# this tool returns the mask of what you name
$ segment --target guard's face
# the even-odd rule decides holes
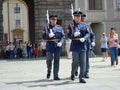
[[[56,25],[57,21],[57,19],[53,18],[51,18],[50,21],[51,25]]]
[[[76,23],[79,23],[81,19],[81,16],[74,16],[74,19]]]

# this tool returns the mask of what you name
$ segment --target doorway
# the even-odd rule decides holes
[[[24,34],[23,36],[24,30],[21,30],[17,29],[12,31],[13,39],[14,42],[25,41],[23,40],[24,38]]]
[[[96,46],[94,47],[94,51],[96,55],[101,55],[101,51],[100,42],[101,35],[104,30],[104,24],[100,23],[91,23],[91,25],[90,25],[95,35]]]

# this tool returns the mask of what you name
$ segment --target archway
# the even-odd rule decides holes
[[[34,0],[22,0],[28,5],[28,9],[29,21],[29,39],[33,42],[35,42],[35,21],[34,17],[35,19],[34,14]]]

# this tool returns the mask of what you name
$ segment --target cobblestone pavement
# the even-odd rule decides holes
[[[61,79],[60,81],[54,81],[53,79],[53,75],[52,73],[50,80],[46,79],[46,61],[41,59],[36,60],[32,59],[34,60],[0,60],[0,90],[68,90],[66,89],[73,90],[120,90],[120,65],[113,67],[110,66],[110,62],[109,58],[106,62],[102,62],[101,59],[103,58],[99,57],[95,57],[97,58],[90,58],[90,66],[91,64],[90,71],[90,78],[85,80],[88,82],[85,84],[78,83],[79,81],[77,76],[74,82],[70,80],[71,64],[71,59],[62,58],[60,62],[60,68],[59,75]]]

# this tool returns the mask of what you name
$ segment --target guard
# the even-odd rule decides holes
[[[43,39],[47,41],[46,46],[47,62],[46,60],[47,66],[47,78],[49,79],[51,74],[52,64],[53,59],[54,59],[53,66],[53,76],[54,80],[60,80],[59,76],[58,75],[59,69],[59,65],[60,55],[62,48],[62,43],[63,45],[65,38],[65,34],[64,36],[63,30],[61,26],[56,24],[57,22],[57,15],[50,15],[48,20],[48,25],[44,27],[43,34]],[[49,22],[50,19],[50,24]]]
[[[90,34],[89,30],[86,26],[85,24],[80,22],[82,13],[81,11],[75,11],[73,12],[74,18],[73,23],[69,24],[68,28],[68,32],[67,33],[68,37],[72,40],[70,50],[72,53],[72,60],[73,58],[72,63],[71,78],[71,80],[74,80],[75,78],[75,73],[78,67],[79,65],[80,67],[79,82],[81,83],[85,83],[87,82],[83,79],[84,77],[85,72],[86,68],[86,55],[87,47],[86,42],[90,36]]]

